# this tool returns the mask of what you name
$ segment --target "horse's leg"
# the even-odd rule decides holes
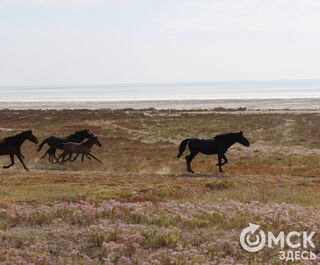
[[[57,160],[54,162],[52,163],[57,164],[55,163],[63,164],[64,152],[62,154],[58,156]]]
[[[49,153],[48,162],[53,163],[54,162],[53,159],[52,155]]]
[[[77,155],[73,158],[72,157],[73,153],[72,155],[71,153],[68,159],[71,163],[72,162],[76,161],[79,156],[79,154],[75,154]]]
[[[81,163],[83,163],[84,159],[84,157],[89,158],[87,159],[92,160],[90,156],[89,155],[84,153],[83,155],[82,153]]]
[[[92,154],[90,153],[86,154],[91,157],[100,163],[103,164],[103,162],[101,161]]]
[[[72,153],[64,151],[62,161],[63,163],[69,161],[74,162],[71,160],[72,156],[73,153],[71,152]],[[75,160],[77,158],[76,156]]]
[[[90,161],[91,159],[91,157],[86,154],[84,154]]]
[[[218,154],[218,164],[217,164],[219,167],[219,172],[223,172],[222,167],[223,163],[222,165],[222,157],[223,155],[222,154]]]
[[[63,164],[63,163],[68,161],[70,156],[68,157],[66,156],[70,155],[70,154],[64,151],[60,156],[59,159],[61,156],[61,160],[60,163]]]
[[[228,163],[228,159],[226,158],[225,154],[222,154],[221,157],[224,161],[221,165],[224,165]],[[219,162],[215,165],[218,166],[219,166]]]
[[[199,152],[192,152],[187,156],[185,157],[187,165],[187,171],[193,173],[194,173],[194,172],[191,167],[191,163],[194,158],[198,153]]]
[[[68,159],[67,157],[68,161],[72,162],[77,158],[73,159],[72,157],[73,153],[71,153],[70,155],[69,153]]]
[[[24,155],[22,155],[20,148],[17,153],[23,160],[25,159]]]
[[[60,163],[58,164],[62,164],[60,159],[62,158],[62,154],[60,154],[57,158],[56,153],[56,149],[53,149],[50,154],[50,159],[51,163],[55,164]]]
[[[11,164],[9,165],[3,166],[4,169],[8,169],[9,168],[13,165],[14,165],[14,156],[15,155],[11,154],[10,155]]]
[[[48,156],[48,160],[50,163],[54,163],[54,164],[58,162],[53,160],[54,158],[55,153],[55,149],[54,149],[50,147],[48,151],[49,157]]]
[[[52,153],[51,154],[52,158],[54,158],[57,164],[58,160],[58,159],[56,155],[56,149],[52,149]]]
[[[39,159],[44,159],[49,152],[50,148],[45,152],[45,154]]]
[[[72,156],[73,153],[66,153],[65,156],[64,161],[73,161],[71,160]]]
[[[80,154],[78,153],[76,153],[76,155],[72,160],[72,153],[70,156],[68,160],[72,162],[73,162],[78,158]]]
[[[66,153],[64,158],[63,161],[64,162],[71,161],[72,153]]]
[[[224,159],[223,165],[228,163],[228,160],[226,156],[225,155],[225,154],[222,155],[223,161]]]
[[[26,171],[30,171],[29,170],[26,165],[25,165],[21,156],[19,155],[21,154],[16,154],[16,155],[23,166]]]

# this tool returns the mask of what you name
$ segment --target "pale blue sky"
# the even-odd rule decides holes
[[[179,82],[198,81],[232,80],[316,79],[320,79],[320,1],[313,0],[157,0],[29,0],[0,0],[0,86],[65,85],[89,84]]]

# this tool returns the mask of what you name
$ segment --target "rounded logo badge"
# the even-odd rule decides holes
[[[244,229],[241,233],[240,238],[240,243],[243,248],[249,252],[257,252],[261,250],[265,245],[266,241],[266,237],[265,232],[261,230],[257,233],[256,233],[259,228],[259,225],[249,223],[249,226]],[[256,237],[253,240],[252,237]]]

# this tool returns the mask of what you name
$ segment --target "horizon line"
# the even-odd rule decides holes
[[[14,88],[18,89],[19,88],[34,88],[38,89],[43,88],[86,88],[93,87],[97,88],[118,87],[134,87],[163,86],[173,86],[196,85],[201,85],[203,86],[215,84],[226,84],[245,83],[266,82],[264,83],[283,82],[320,82],[320,79],[254,79],[250,80],[226,80],[204,81],[180,81],[146,82],[135,82],[103,83],[71,84],[61,84],[53,85],[49,84],[43,85],[39,84],[35,85],[0,85],[0,89]]]

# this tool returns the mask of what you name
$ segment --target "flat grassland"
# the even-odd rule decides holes
[[[0,138],[31,128],[40,141],[51,135],[68,135],[77,130],[89,128],[97,135],[103,144],[102,148],[95,146],[92,152],[104,162],[103,166],[87,159],[81,166],[80,160],[63,165],[53,165],[39,158],[47,148],[38,153],[35,145],[29,142],[24,143],[22,152],[31,171],[26,173],[18,162],[9,170],[0,170],[0,264],[35,264],[39,265],[56,264],[123,264],[165,264],[181,265],[192,264],[280,264],[278,248],[264,249],[257,253],[251,254],[243,250],[239,243],[239,235],[249,222],[259,224],[264,231],[309,231],[318,230],[320,223],[320,112],[276,111],[217,111],[137,110],[118,110],[0,110]],[[184,159],[175,160],[180,140],[191,137],[210,137],[222,132],[230,132],[244,130],[252,145],[248,148],[238,145],[233,146],[227,155],[230,163],[224,167],[225,174],[218,173],[216,156],[198,155],[193,162],[193,168],[196,174],[187,174]],[[9,157],[0,157],[0,165],[9,164]],[[320,248],[320,236],[316,235],[313,240]],[[312,249],[317,254],[320,249]]]

